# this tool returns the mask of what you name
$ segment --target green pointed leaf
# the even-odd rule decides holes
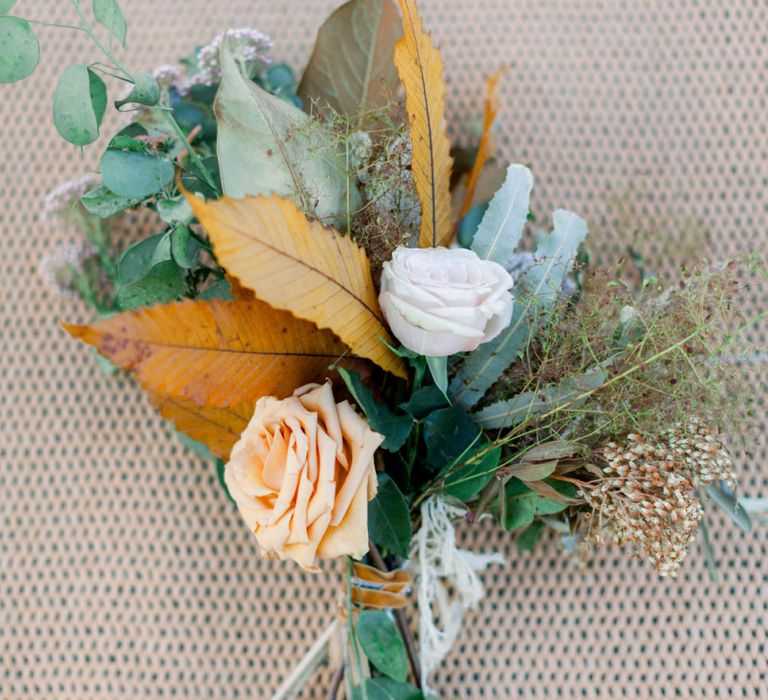
[[[16,0],[0,0],[0,15],[4,15],[8,13],[12,9],[16,2]]]
[[[407,678],[408,672],[408,660],[405,644],[397,626],[391,614],[382,610],[368,610],[360,613],[357,624],[357,635],[361,646],[370,662],[382,673],[396,681],[404,682]]]
[[[386,106],[396,93],[399,81],[393,58],[395,44],[402,34],[402,23],[392,0],[353,0],[339,7],[320,28],[312,56],[297,91],[308,108],[314,99],[326,103],[339,113],[355,117],[366,111]]]
[[[540,242],[535,253],[535,263],[526,270],[516,286],[516,294],[511,323],[495,340],[484,344],[468,355],[452,381],[450,389],[455,402],[467,410],[475,405],[498,378],[516,359],[525,348],[535,328],[545,321],[561,291],[562,285],[571,269],[579,247],[587,233],[586,223],[573,213],[557,209],[553,215],[554,230]]]
[[[359,375],[355,372],[351,372],[342,367],[338,367],[337,370],[344,381],[348,389],[365,413],[371,428],[385,437],[382,447],[389,451],[396,452],[404,445],[410,434],[414,423],[412,417],[408,415],[398,415],[392,412],[387,405],[375,399],[370,389],[364,385]]]
[[[357,187],[345,174],[345,164],[334,137],[322,123],[309,117],[296,107],[262,89],[241,74],[228,42],[224,42],[221,50],[222,80],[214,105],[218,126],[217,151],[224,194],[240,199],[248,195],[277,195],[293,198],[304,212],[325,222],[346,228],[348,193],[350,202],[350,215],[358,208],[361,200]]]
[[[425,700],[424,696],[421,691],[409,684],[396,681],[386,677],[378,677],[374,678],[369,678],[364,681],[365,685],[366,696],[364,696],[362,686],[353,687],[352,700],[363,700],[367,696],[367,700]]]
[[[109,218],[127,209],[135,207],[143,201],[143,198],[130,198],[121,196],[116,194],[107,188],[101,185],[83,195],[81,201],[84,207],[91,213],[100,218],[105,219]]]
[[[158,234],[134,244],[124,252],[118,264],[117,277],[117,299],[121,309],[132,309],[157,303],[167,303],[179,297],[185,289],[184,271],[172,260],[170,235],[166,234]]]
[[[545,528],[545,524],[540,520],[536,520],[524,530],[518,537],[516,544],[518,549],[522,551],[531,551],[539,539]]]
[[[120,150],[110,148],[103,155],[100,162],[100,167],[103,183],[110,190],[116,194],[130,198],[144,198],[157,192],[173,180],[174,172],[174,166],[172,162],[164,157],[148,153]]]
[[[124,48],[126,43],[127,23],[117,0],[94,0],[93,5],[93,10],[96,21],[107,29],[120,43]]]
[[[506,482],[501,517],[501,523],[503,528],[508,531],[517,528],[530,525],[537,515],[547,515],[560,512],[568,507],[568,505],[540,495],[519,479],[513,477]]]
[[[107,100],[107,92],[105,83],[97,74],[84,65],[73,65],[66,69],[59,80],[54,94],[53,109],[53,119],[58,132],[66,140],[74,145],[85,146],[95,141],[99,135],[99,128],[105,112]]]
[[[463,501],[468,501],[476,496],[495,476],[501,457],[501,448],[497,447],[487,452],[480,458],[452,472],[445,477],[442,488],[443,493],[453,496]],[[488,447],[488,442],[482,442],[474,452],[477,453]]]
[[[378,491],[376,496],[368,505],[368,522],[370,537],[376,544],[404,558],[408,557],[408,549],[412,536],[411,523],[408,505],[404,497],[395,483],[388,475],[381,473],[378,478]]]
[[[448,384],[448,356],[434,357],[429,355],[425,360],[433,380],[442,393],[446,395]]]
[[[148,106],[153,106],[158,104],[161,96],[159,86],[156,80],[151,74],[142,71],[138,71],[135,77],[135,82],[131,91],[126,98],[115,101],[115,108],[119,110],[127,104],[138,104]]]
[[[448,402],[443,392],[437,386],[431,385],[415,391],[407,402],[400,404],[400,408],[407,412],[417,420],[420,420],[436,410],[443,408],[448,407]]]
[[[31,74],[38,65],[40,56],[40,47],[36,36],[28,22],[16,17],[0,16],[0,83],[10,83],[22,80]],[[8,9],[14,4],[12,2]]]
[[[514,253],[521,239],[529,210],[530,196],[533,185],[533,177],[531,171],[523,165],[513,164],[508,167],[505,182],[494,196],[473,238],[472,249],[480,258],[493,261],[505,267]]]

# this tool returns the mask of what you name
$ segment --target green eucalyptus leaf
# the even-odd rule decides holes
[[[115,193],[130,198],[144,198],[157,192],[173,180],[174,172],[174,164],[169,160],[161,156],[140,152],[120,150],[110,148],[102,155],[100,167],[103,182],[106,187]]]
[[[171,233],[171,249],[172,257],[179,266],[185,269],[191,269],[197,264],[200,252],[203,250],[203,246],[197,238],[192,233],[188,226],[181,224],[175,227]]]
[[[342,367],[338,367],[337,370],[344,381],[348,389],[365,413],[371,428],[385,437],[382,447],[389,451],[396,452],[404,445],[410,434],[414,424],[411,415],[398,415],[392,412],[387,405],[376,400],[371,391],[362,381],[359,375],[355,372],[351,372]]]
[[[53,109],[53,119],[58,132],[66,140],[74,145],[85,146],[95,141],[99,135],[99,130],[106,108],[107,92],[105,83],[96,73],[84,65],[73,65],[66,69],[59,80],[54,94]]]
[[[190,206],[185,197],[180,196],[170,199],[159,199],[157,202],[157,210],[162,220],[170,225],[183,224],[188,224],[193,220],[194,216]]]
[[[117,299],[121,309],[131,309],[156,303],[167,303],[179,297],[185,289],[184,271],[173,260],[171,254],[171,241],[169,233],[162,233],[138,242],[125,251],[118,262],[117,277]]]
[[[368,503],[368,517],[369,535],[374,543],[404,558],[408,557],[408,549],[412,536],[411,523],[408,505],[403,495],[397,485],[387,474],[381,473],[378,477],[378,489],[376,497]]]
[[[119,110],[127,104],[138,104],[146,106],[152,106],[157,105],[160,100],[161,95],[159,86],[156,80],[151,74],[139,70],[135,76],[135,82],[131,91],[126,98],[115,101],[115,108]]]
[[[318,32],[316,44],[298,90],[299,95],[308,106],[315,100],[327,103],[334,111],[354,117],[364,112],[386,106],[396,92],[399,81],[393,58],[395,44],[402,34],[402,23],[392,0],[353,0],[341,6],[327,19]]]
[[[22,80],[30,75],[38,65],[40,56],[40,46],[35,34],[28,22],[16,17],[0,16],[0,83],[10,83]],[[13,2],[8,8],[12,7]]]
[[[127,23],[117,0],[94,0],[93,5],[93,10],[96,21],[107,29],[120,43],[124,48],[126,43]]]
[[[242,75],[228,41],[224,41],[221,50],[222,79],[214,106],[218,125],[217,150],[224,193],[237,199],[250,195],[275,195],[293,198],[306,213],[328,223],[345,224],[347,216],[347,195],[350,201],[350,215],[358,208],[361,198],[355,183],[348,176],[335,138],[321,121],[314,120],[292,105],[270,94]]]
[[[158,303],[167,303],[177,299],[185,291],[185,281],[183,271],[174,261],[167,261],[154,266],[142,279],[127,285],[117,283],[117,300],[120,307],[125,310],[133,309],[143,306],[148,306]]]
[[[16,0],[0,0],[0,15],[4,15],[8,13],[12,9],[16,2]]]
[[[357,624],[357,637],[367,658],[379,671],[395,681],[404,682],[408,675],[408,661],[405,643],[391,614],[383,610],[367,610],[360,613]]]
[[[143,198],[129,198],[118,195],[102,185],[101,185],[81,196],[81,201],[86,210],[102,219],[107,219],[123,211],[134,207],[141,203]]]

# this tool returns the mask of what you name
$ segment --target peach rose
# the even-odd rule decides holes
[[[360,558],[368,551],[367,504],[378,490],[373,455],[385,437],[372,431],[346,400],[336,404],[330,383],[321,385],[310,384],[296,390],[293,396],[282,400],[272,397],[263,397],[257,401],[252,419],[233,448],[224,475],[227,486],[249,528],[253,531],[261,548],[267,555],[294,560],[307,569],[317,571],[316,557],[329,558],[347,555]]]

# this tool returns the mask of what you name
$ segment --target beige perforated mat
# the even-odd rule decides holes
[[[85,309],[48,295],[36,273],[39,256],[66,235],[48,231],[38,219],[45,191],[95,165],[100,149],[64,147],[48,116],[56,78],[64,66],[96,57],[82,36],[56,29],[41,29],[43,65],[33,79],[0,91],[0,698],[267,698],[335,612],[337,576],[308,576],[293,565],[259,561],[250,536],[220,489],[212,467],[185,452],[128,378],[102,376],[88,351],[59,330],[58,319],[85,320]],[[603,260],[624,252],[617,242],[656,219],[662,234],[651,247],[663,267],[666,252],[689,245],[716,258],[768,244],[768,6],[764,0],[420,0],[429,25],[443,48],[450,82],[450,112],[456,132],[467,136],[481,113],[482,76],[504,62],[514,66],[503,86],[499,144],[506,159],[530,163],[537,178],[535,209],[543,223],[555,205],[572,209],[590,220]],[[548,538],[532,553],[518,553],[509,537],[485,523],[464,533],[468,546],[504,551],[509,564],[485,575],[489,595],[481,609],[470,615],[463,638],[436,681],[444,698],[669,698],[762,697],[768,693],[768,528],[743,536],[718,516],[713,523],[713,544],[720,562],[720,586],[710,583],[700,547],[690,558],[679,581],[660,581],[646,563],[630,561],[618,551],[605,551],[580,571],[559,555],[555,538]],[[325,0],[162,0],[123,0],[130,21],[128,66],[146,69],[180,56],[228,26],[254,26],[274,36],[277,53],[300,69],[308,56],[315,29],[336,3]],[[750,456],[738,456],[746,496],[767,496],[765,364],[738,365],[760,398]],[[19,0],[16,12],[39,19],[73,21],[68,2]],[[768,291],[759,285],[744,291],[751,311],[768,306]],[[329,672],[322,671],[304,697],[323,698]],[[766,350],[766,325],[751,334]],[[709,244],[689,233],[707,230]]]

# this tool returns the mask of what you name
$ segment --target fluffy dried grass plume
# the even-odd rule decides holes
[[[384,437],[373,431],[345,400],[336,404],[330,383],[322,385],[310,384],[297,389],[293,396],[280,400],[274,397],[264,397],[257,402],[252,419],[233,449],[225,471],[226,484],[244,519],[265,554],[283,559],[292,559],[308,570],[317,571],[316,558],[331,558],[346,555],[361,558],[368,550],[367,503],[376,493],[377,483],[374,464],[374,454]]]

